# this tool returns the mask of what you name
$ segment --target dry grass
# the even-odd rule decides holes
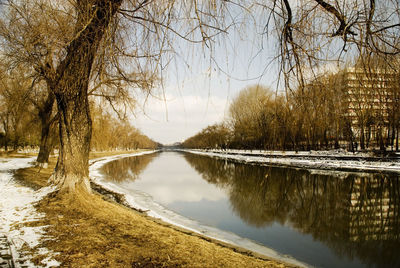
[[[0,151],[0,157],[6,158],[11,157],[19,157],[21,158],[35,156],[38,154],[36,153],[19,153],[18,151],[14,150],[10,150],[6,152],[4,151]]]
[[[111,156],[124,154],[128,154],[136,152],[140,152],[138,151],[104,151],[100,152],[90,152],[89,157],[91,159],[99,158],[107,156]]]
[[[56,164],[56,158],[52,157],[54,158],[50,158],[49,163],[49,167],[47,168],[32,167],[28,168],[19,169],[15,172],[14,177],[22,184],[33,188],[34,189],[38,189],[47,185],[48,181],[48,179],[52,173]]]
[[[272,261],[264,260],[236,252],[230,248],[208,241],[204,238],[174,229],[159,223],[144,215],[115,203],[106,201],[104,197],[97,194],[91,195],[83,194],[79,192],[67,195],[52,194],[37,204],[37,208],[40,212],[45,213],[46,217],[34,225],[49,225],[46,230],[48,235],[54,239],[43,241],[41,246],[45,246],[55,252],[61,252],[54,258],[67,267],[285,267],[285,265]],[[39,170],[35,168],[24,169],[17,172],[18,177],[27,184],[39,187],[46,185],[47,179],[50,175],[56,161],[52,160],[48,168]],[[34,261],[38,265],[45,256],[36,255]]]

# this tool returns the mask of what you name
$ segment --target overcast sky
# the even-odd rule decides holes
[[[195,134],[207,126],[216,123],[221,122],[228,114],[230,102],[241,90],[247,86],[259,83],[276,88],[276,76],[269,74],[264,75],[261,79],[255,79],[244,81],[239,81],[227,77],[225,74],[207,69],[205,71],[184,79],[179,82],[171,83],[164,87],[165,96],[161,95],[157,98],[140,99],[140,107],[136,112],[136,117],[133,122],[142,132],[154,140],[163,144],[171,144],[175,142],[181,142]],[[241,77],[245,77],[245,71]]]
[[[277,59],[281,52],[272,28],[265,34],[268,16],[256,15],[262,10],[255,10],[250,16],[242,16],[239,10],[237,21],[244,21],[235,27],[229,29],[227,34],[221,34],[221,38],[217,39],[213,46],[207,47],[202,44],[195,46],[185,45],[183,41],[174,42],[173,49],[179,52],[161,75],[164,87],[158,90],[158,98],[151,98],[144,101],[143,98],[138,98],[140,108],[136,110],[136,116],[131,122],[153,140],[165,144],[170,144],[176,142],[181,142],[197,133],[207,126],[221,121],[228,115],[229,105],[242,89],[248,86],[259,84],[270,87],[274,91],[283,91],[278,82],[279,78],[278,73],[279,66]],[[338,66],[334,62],[319,66],[321,73],[327,70],[336,70]],[[342,47],[340,42],[330,48],[335,54],[335,47],[341,51]],[[307,70],[303,68],[303,74],[307,76]]]
[[[163,73],[164,85],[162,89],[158,89],[158,97],[146,99],[139,98],[139,107],[136,111],[136,117],[132,121],[142,132],[154,140],[163,144],[170,144],[176,142],[181,142],[200,131],[207,126],[222,121],[228,115],[229,105],[232,99],[237,95],[239,91],[247,86],[258,84],[270,86],[273,90],[277,90],[277,63],[272,60],[277,54],[273,46],[267,46],[255,33],[243,30],[240,36],[236,34],[230,34],[227,39],[215,45],[212,52],[212,60],[210,60],[210,51],[202,46],[189,49],[184,48],[178,57],[168,67]]]

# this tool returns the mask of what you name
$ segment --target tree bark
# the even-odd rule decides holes
[[[364,128],[364,122],[362,122],[360,128],[360,146],[361,150],[364,150],[365,148],[365,138],[364,131],[365,133]]]
[[[87,192],[91,192],[89,180],[89,155],[92,125],[89,109],[88,90],[90,75],[93,63],[102,38],[104,33],[122,2],[122,0],[107,1],[105,0],[85,0],[77,2],[78,16],[76,30],[77,36],[71,43],[67,50],[66,58],[60,64],[57,69],[57,80],[54,86],[54,94],[56,98],[59,115],[59,132],[60,140],[59,157],[55,173],[53,179],[62,192],[74,192],[79,189]]]
[[[50,132],[51,132],[52,118],[53,106],[55,99],[53,92],[49,92],[47,98],[42,107],[39,108],[39,112],[38,114],[41,121],[41,141],[38,156],[36,162],[38,166],[46,168],[47,167],[50,153],[53,147],[53,143],[52,138]]]
[[[4,137],[4,149],[6,153],[8,150],[8,139],[9,135],[8,120],[8,114],[7,117],[3,122],[3,127],[5,132]]]

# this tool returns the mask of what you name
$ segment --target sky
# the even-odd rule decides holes
[[[283,92],[282,80],[279,83],[279,67],[278,56],[281,52],[278,46],[278,42],[269,25],[268,34],[265,34],[265,27],[268,16],[262,16],[262,11],[256,10],[250,17],[243,16],[243,23],[236,28],[217,40],[211,47],[207,48],[203,45],[191,46],[186,46],[180,42],[175,43],[179,53],[163,72],[161,76],[163,80],[163,86],[157,89],[156,98],[138,98],[139,107],[136,111],[136,116],[132,119],[132,123],[152,139],[165,145],[183,141],[199,132],[207,126],[220,122],[229,116],[229,105],[242,89],[258,84],[270,87],[273,92]],[[336,67],[334,62],[315,67],[314,71],[324,72],[328,70],[334,71]],[[342,46],[339,39],[338,43],[333,42],[331,50],[336,52],[335,48],[341,50]],[[303,69],[303,73],[307,76],[307,69]],[[259,17],[257,12],[261,12]]]
[[[213,63],[197,55],[191,59],[186,69],[170,67],[164,75],[165,80],[163,88],[159,88],[157,96],[148,98],[139,97],[139,107],[136,111],[136,116],[132,121],[135,126],[152,139],[165,145],[183,141],[210,125],[220,122],[229,115],[229,105],[242,89],[250,85],[259,84],[270,86],[273,90],[277,89],[277,78],[276,63],[271,64],[271,58],[268,54],[272,51],[264,50],[255,58],[250,58],[256,53],[247,42],[241,42],[235,52],[223,50],[215,59],[219,64]]]
[[[174,59],[162,73],[163,86],[155,90],[156,98],[137,97],[139,104],[134,118],[130,121],[146,135],[156,141],[166,145],[176,142],[181,142],[197,133],[209,125],[218,123],[228,116],[230,103],[244,87],[259,84],[269,86],[274,90],[278,90],[277,82],[278,76],[276,57],[277,53],[275,43],[260,35],[264,28],[256,29],[252,23],[244,23],[238,31],[232,30],[208,48],[201,44],[196,46],[188,45],[178,41],[176,45],[179,52]]]

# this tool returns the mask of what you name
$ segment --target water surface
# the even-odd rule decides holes
[[[397,253],[400,246],[399,231],[400,179],[397,175],[362,173],[332,173],[244,164],[186,153],[172,152],[163,152],[155,154],[126,158],[111,162],[105,165],[102,170],[107,179],[125,189],[134,191],[139,190],[151,195],[154,201],[179,214],[197,221],[203,224],[234,233],[304,262],[320,267],[400,267],[400,258]]]

